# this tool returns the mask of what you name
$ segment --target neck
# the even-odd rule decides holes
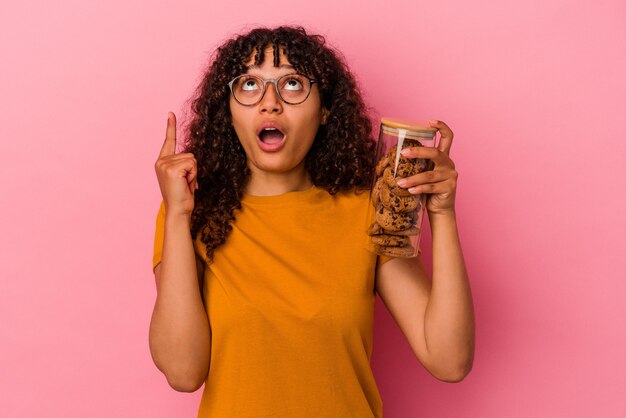
[[[251,167],[251,174],[250,179],[246,187],[245,193],[254,196],[273,196],[295,191],[299,191],[306,190],[312,187],[313,183],[303,166],[296,168],[292,171],[281,173],[263,172]]]

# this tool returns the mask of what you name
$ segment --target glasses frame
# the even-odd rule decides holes
[[[267,90],[266,85],[271,82],[274,86],[278,96],[280,100],[287,104],[291,105],[295,105],[300,104],[307,100],[310,95],[313,86],[316,82],[316,80],[309,77],[309,76],[299,73],[296,72],[292,73],[286,74],[276,79],[262,79],[261,77],[248,74],[243,74],[236,77],[228,83],[229,88],[232,96],[238,103],[244,106],[252,106],[256,105],[261,102]],[[305,98],[298,102],[294,103],[288,102],[284,99],[280,93],[280,90],[278,86],[278,81],[286,77],[294,75],[299,75],[305,77],[310,83],[308,92]],[[244,76],[253,77],[257,79],[262,81],[263,85],[262,91],[260,96],[258,100],[254,103],[250,104],[245,104],[239,101],[235,95],[233,89],[233,85],[237,80]]]

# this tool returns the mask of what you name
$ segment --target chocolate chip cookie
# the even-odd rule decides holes
[[[380,205],[376,212],[376,220],[383,229],[393,232],[405,230],[410,228],[414,221],[412,214],[395,212],[388,209],[381,205]]]
[[[387,184],[391,191],[391,193],[397,196],[411,196],[410,192],[405,188],[398,186],[393,174],[392,168],[389,166],[383,171],[383,178],[385,183]]]
[[[403,213],[406,213],[414,211],[420,206],[418,196],[409,194],[409,196],[401,196],[392,193],[390,188],[387,184],[383,182],[378,191],[378,199],[385,208]]]
[[[385,247],[402,247],[411,245],[410,239],[408,236],[404,236],[387,234],[381,234],[379,235],[375,235],[370,238],[373,244]]]

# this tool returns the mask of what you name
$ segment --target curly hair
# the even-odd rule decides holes
[[[305,160],[305,167],[314,185],[324,189],[330,194],[368,189],[371,185],[374,164],[375,142],[372,136],[372,126],[366,112],[366,108],[355,80],[347,66],[337,53],[329,47],[322,35],[308,34],[303,27],[282,26],[273,29],[257,28],[227,41],[215,51],[213,58],[197,89],[191,104],[191,119],[186,129],[185,152],[192,152],[197,160],[199,189],[195,193],[195,206],[192,214],[191,233],[195,240],[199,235],[206,248],[207,259],[211,264],[215,249],[225,242],[235,219],[236,210],[241,209],[241,200],[250,175],[245,152],[234,131],[229,105],[230,91],[228,84],[233,78],[247,71],[245,63],[253,57],[255,65],[263,64],[265,48],[272,46],[274,51],[274,65],[278,67],[281,51],[297,71],[316,78],[323,106],[329,111],[326,124],[320,126]]]

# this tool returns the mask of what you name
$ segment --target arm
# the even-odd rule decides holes
[[[206,378],[209,367],[211,340],[208,318],[201,298],[202,264],[196,262],[190,232],[188,219],[174,216],[166,216],[162,262],[154,268],[157,288],[157,296],[150,324],[149,343],[154,363],[165,375],[171,387],[178,391],[193,392],[200,387]]]
[[[188,392],[195,391],[201,386],[207,375],[209,367],[211,340],[209,321],[202,301],[201,290],[198,284],[203,274],[200,263],[196,261],[190,229],[190,220],[194,205],[194,193],[197,186],[196,176],[197,172],[196,161],[192,154],[176,154],[176,120],[172,113],[168,118],[166,138],[155,167],[165,206],[163,246],[161,262],[155,269],[157,296],[150,325],[149,342],[151,353],[156,366],[164,373],[170,385],[176,390]]]
[[[382,265],[377,271],[376,290],[404,334],[417,358],[432,375],[443,381],[454,382],[462,380],[471,370],[474,352],[474,320],[472,300],[469,283],[465,268],[454,217],[454,215],[441,218],[433,217],[429,218],[433,235],[433,272],[432,283],[426,273],[419,257],[408,259],[393,259]]]
[[[453,133],[443,122],[434,122],[441,132],[440,149],[420,147],[402,151],[406,157],[429,158],[435,163],[435,169],[397,182],[400,186],[409,188],[411,194],[429,193],[427,205],[432,235],[433,257],[433,276],[431,280],[425,271],[419,257],[411,259],[393,259],[379,267],[377,273],[376,290],[403,332],[417,357],[431,374],[441,380],[453,382],[462,380],[470,371],[473,363],[475,334],[473,305],[470,287],[457,230],[454,202],[456,187],[457,173],[449,155]]]

